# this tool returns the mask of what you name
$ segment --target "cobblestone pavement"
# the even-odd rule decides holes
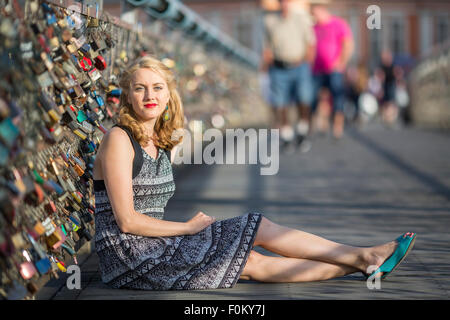
[[[392,240],[404,232],[410,231],[418,233],[414,250],[388,280],[381,282],[381,288],[369,290],[362,275],[352,275],[322,282],[278,284],[268,284],[240,280],[234,288],[228,289],[181,292],[177,291],[153,292],[108,289],[100,280],[97,267],[97,255],[91,254],[82,265],[82,290],[69,290],[64,286],[47,298],[60,299],[299,299],[450,299],[450,133],[409,128],[398,130],[388,130],[377,124],[372,124],[360,129],[350,128],[342,140],[336,142],[326,137],[315,137],[312,141],[312,149],[307,153],[281,154],[279,174],[271,176],[261,176],[259,165],[198,165],[176,171],[177,190],[166,210],[166,220],[185,221],[200,210],[221,220],[251,211],[258,211],[276,223],[303,230],[345,244],[360,246],[371,246]],[[258,248],[258,252],[271,254]]]

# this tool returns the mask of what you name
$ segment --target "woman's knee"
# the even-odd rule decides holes
[[[260,246],[267,242],[276,229],[279,226],[263,216],[261,220],[260,225],[257,232],[254,243],[254,246]]]

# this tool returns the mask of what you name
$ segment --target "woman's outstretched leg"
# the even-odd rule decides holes
[[[326,263],[318,261],[303,259],[283,257],[273,257],[260,254],[255,251],[251,251],[249,258],[241,275],[241,279],[265,282],[304,282],[326,280],[342,276],[359,271],[354,268],[346,266]]]
[[[305,259],[319,261],[332,264],[351,267],[352,270],[366,272],[369,266],[379,265],[388,257],[393,253],[396,247],[396,242],[394,241],[379,246],[367,248],[356,247],[340,244],[306,232],[278,225],[263,217],[257,233],[254,245],[262,247],[270,251],[286,257]]]

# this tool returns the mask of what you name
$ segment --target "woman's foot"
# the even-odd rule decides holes
[[[361,271],[366,277],[367,277],[387,260],[394,252],[398,246],[398,242],[394,240],[394,241],[389,242],[381,245],[368,248],[365,259],[365,263]]]

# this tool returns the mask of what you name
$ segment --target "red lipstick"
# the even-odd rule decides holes
[[[156,104],[152,103],[154,104],[145,104],[144,107],[149,109],[152,108],[156,107],[158,105]]]

